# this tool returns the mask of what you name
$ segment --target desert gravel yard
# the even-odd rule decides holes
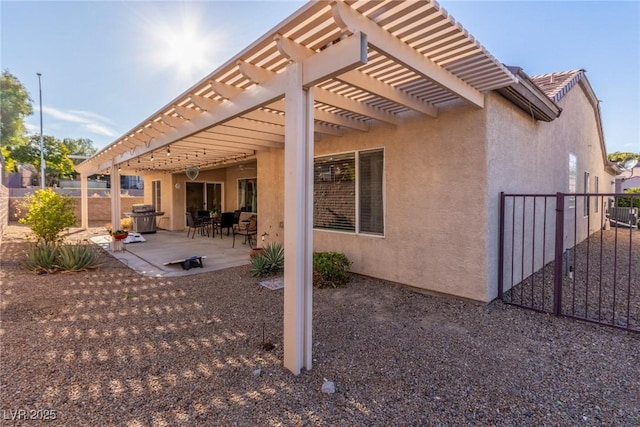
[[[282,367],[283,291],[261,287],[245,267],[183,277],[153,278],[140,276],[109,255],[102,269],[89,272],[47,275],[37,275],[20,268],[26,241],[10,226],[1,243],[0,406],[3,425],[126,426],[202,425],[207,426],[458,426],[462,425],[531,426],[640,426],[640,335],[522,310],[497,302],[487,305],[418,293],[388,282],[357,276],[346,288],[314,290],[314,368],[296,377]],[[325,378],[336,383],[335,394],[320,392]],[[276,346],[268,352],[263,348],[265,342]]]

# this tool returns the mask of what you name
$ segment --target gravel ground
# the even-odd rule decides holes
[[[39,276],[21,269],[20,260],[26,246],[18,227],[11,226],[1,242],[1,365],[0,404],[2,425],[129,426],[199,425],[214,426],[410,426],[424,425],[569,426],[640,426],[640,335],[515,308],[498,302],[487,305],[418,293],[391,283],[356,275],[346,288],[314,290],[314,368],[295,377],[282,367],[283,291],[261,288],[245,266],[207,274],[167,279],[139,276],[111,257],[100,271]],[[324,377],[336,383],[335,395],[320,392]],[[270,352],[263,349],[265,340],[276,345]],[[17,413],[24,420],[12,422]]]

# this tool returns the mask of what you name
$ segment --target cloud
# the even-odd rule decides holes
[[[110,128],[104,125],[96,123],[90,123],[85,125],[86,128],[93,133],[97,134],[112,137],[116,137],[120,135]]]
[[[114,130],[110,125],[112,121],[105,117],[92,112],[80,110],[64,110],[47,106],[43,106],[43,113],[57,120],[73,124],[78,124],[83,131],[98,135],[112,137],[116,137],[120,134]]]

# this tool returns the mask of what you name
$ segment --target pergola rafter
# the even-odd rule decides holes
[[[78,170],[84,174],[103,172],[113,163],[120,164],[170,145],[173,150],[189,149],[186,138],[216,127],[222,127],[214,132],[223,133],[222,126],[250,130],[245,136],[251,142],[260,133],[283,136],[285,117],[283,82],[273,83],[291,61],[307,63],[303,69],[305,85],[314,87],[315,108],[313,129],[317,134],[341,135],[347,129],[367,132],[372,121],[380,121],[392,124],[398,123],[401,115],[411,110],[432,118],[437,116],[439,104],[460,98],[478,107],[483,105],[484,92],[511,84],[518,80],[456,22],[433,1],[386,1],[376,2],[347,0],[309,3],[274,29],[150,117],[92,158],[79,165]],[[340,64],[341,52],[356,33],[367,39],[364,53],[368,58],[367,62],[356,69],[342,69]],[[215,163],[216,158],[208,154],[203,164]]]

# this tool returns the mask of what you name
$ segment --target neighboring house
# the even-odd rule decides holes
[[[640,187],[640,163],[631,170],[626,170],[621,173],[616,179],[615,186],[615,191],[621,193],[630,188],[636,188]]]
[[[598,102],[583,70],[528,77],[521,69],[503,66],[434,2],[387,2],[359,4],[311,2],[215,71],[76,169],[84,176],[112,171],[112,192],[117,193],[118,169],[145,176],[145,201],[166,213],[159,226],[171,230],[183,230],[187,209],[245,210],[259,213],[259,234],[268,233],[269,241],[284,241],[286,254],[285,305],[295,308],[285,318],[285,364],[295,372],[304,364],[310,366],[309,258],[311,241],[315,251],[343,251],[353,262],[352,271],[422,289],[488,302],[497,297],[499,193],[611,192],[614,172],[607,160]],[[291,350],[293,340],[305,340],[304,349]]]

